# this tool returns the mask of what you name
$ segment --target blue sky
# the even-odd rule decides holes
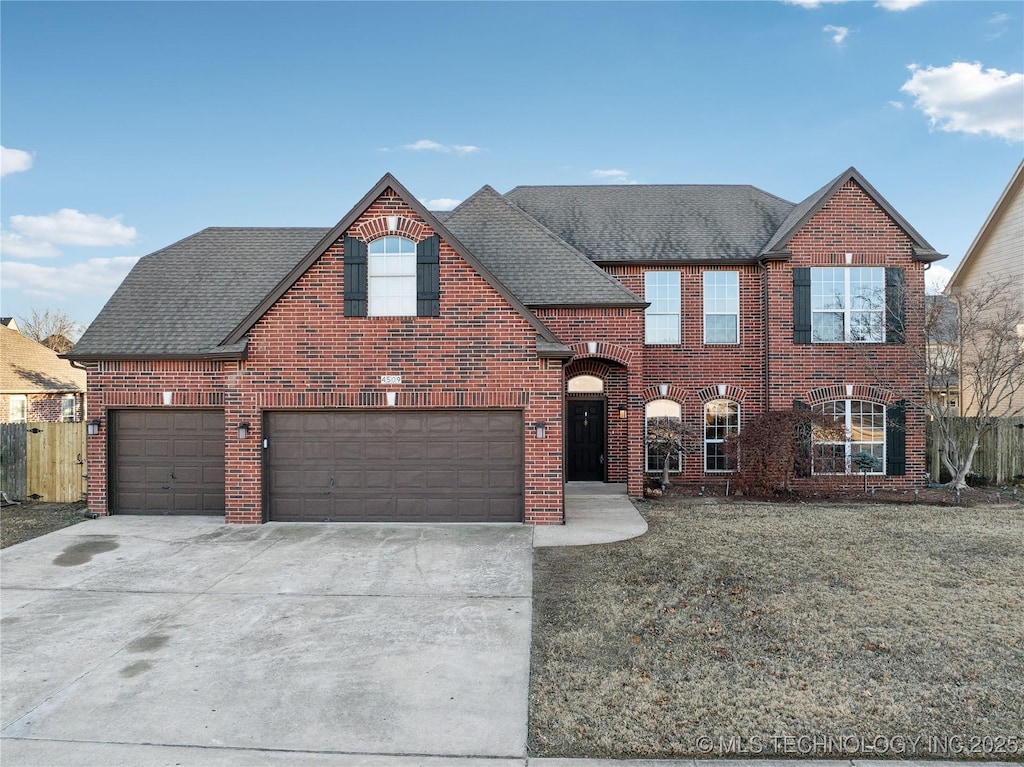
[[[654,183],[750,183],[795,203],[853,164],[955,268],[1024,155],[1024,7],[1020,2],[881,0],[877,2],[422,3],[115,3],[6,2],[0,4],[3,173],[0,314],[22,316],[34,308],[63,310],[82,323],[89,323],[137,258],[208,226],[331,226],[388,170],[431,207],[448,207],[487,183],[504,192],[519,184]]]

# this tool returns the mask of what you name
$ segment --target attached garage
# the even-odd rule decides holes
[[[265,417],[265,434],[268,441],[265,478],[270,520],[281,521],[522,522],[524,513],[523,413],[519,411],[462,410],[458,411],[374,411],[268,412]]]
[[[122,514],[198,514],[223,515],[225,511],[225,418],[222,410],[189,410],[150,409],[111,411],[112,436],[110,451],[110,472],[114,512]]]

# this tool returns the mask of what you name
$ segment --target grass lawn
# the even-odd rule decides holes
[[[667,499],[639,504],[651,528],[643,537],[613,545],[535,549],[533,646],[529,736],[532,753],[544,756],[645,757],[985,758],[1006,761],[1024,761],[1024,508],[949,508],[913,505],[777,504],[700,499]]]

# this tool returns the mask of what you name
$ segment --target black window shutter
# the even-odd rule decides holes
[[[367,316],[367,246],[365,242],[347,235],[344,240],[344,316]]]
[[[417,316],[439,316],[439,235],[434,235],[421,241],[417,245]]]
[[[905,344],[905,285],[904,270],[900,268],[886,268],[885,273],[886,307],[886,343],[895,344]]]
[[[888,407],[886,414],[886,474],[892,476],[904,476],[906,472],[906,400],[901,400]]]
[[[813,428],[811,423],[797,425],[794,437],[797,443],[797,449],[794,462],[794,476],[801,477],[811,477],[812,457],[812,440]],[[793,411],[811,411],[811,406],[798,400],[793,400]]]
[[[806,344],[811,343],[811,269],[806,267],[798,267],[793,269],[793,343]]]

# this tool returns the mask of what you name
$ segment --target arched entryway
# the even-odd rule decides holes
[[[626,367],[606,360],[590,358],[572,362],[566,369],[565,414],[565,477],[567,482],[625,482],[628,470],[626,409],[628,401]]]

